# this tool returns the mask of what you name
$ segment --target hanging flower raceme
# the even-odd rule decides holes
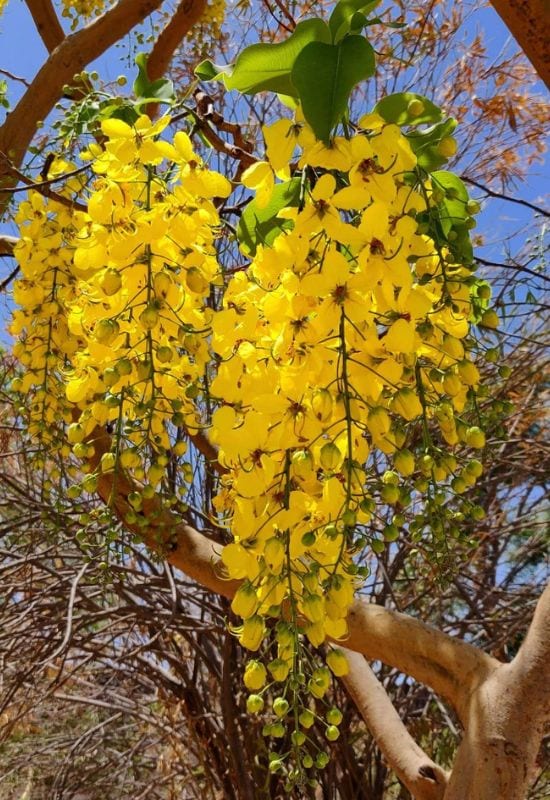
[[[279,122],[264,131],[274,171],[287,176],[280,152],[290,160],[303,139],[305,145],[299,156],[304,192],[300,205],[280,209],[279,218],[292,223],[267,245],[259,244],[248,271],[236,273],[226,289],[223,308],[213,319],[212,349],[221,362],[210,390],[220,403],[212,418],[211,440],[219,447],[219,460],[228,470],[217,504],[235,538],[221,556],[229,577],[246,580],[232,607],[245,621],[236,631],[243,645],[256,652],[266,631],[261,619],[280,618],[276,630],[281,667],[272,674],[303,673],[299,639],[304,634],[315,647],[329,638],[345,641],[347,615],[361,571],[353,561],[354,550],[369,540],[376,551],[399,535],[398,517],[384,528],[381,540],[371,521],[376,499],[397,508],[411,503],[411,494],[427,480],[436,492],[454,492],[461,469],[459,459],[470,458],[468,449],[484,445],[472,426],[460,420],[479,384],[479,374],[470,356],[471,270],[423,231],[418,220],[434,207],[431,181],[419,177],[414,153],[398,127],[370,114],[358,127],[370,130],[346,139],[336,137],[330,148],[315,140],[304,123]],[[274,180],[266,162],[245,173],[246,186],[257,189],[259,209],[268,204]],[[295,129],[301,133],[287,141],[284,151],[277,147],[277,136],[288,137]],[[381,477],[371,467],[382,458],[387,469]],[[332,657],[338,671],[346,669],[339,656]],[[419,448],[425,457],[417,464]]]
[[[231,187],[227,179],[205,167],[184,132],[177,132],[172,143],[158,139],[169,120],[165,118],[154,124],[144,115],[132,127],[117,119],[104,121],[105,146],[92,145],[85,154],[96,176],[87,190],[87,212],[75,212],[34,195],[18,211],[23,237],[17,252],[25,279],[16,285],[16,299],[24,308],[15,314],[12,331],[23,336],[20,358],[30,367],[22,382],[22,389],[40,385],[45,396],[59,398],[61,387],[65,397],[60,402],[80,409],[80,419],[69,427],[70,437],[79,455],[84,455],[82,443],[96,425],[111,425],[117,433],[113,440],[115,459],[104,459],[104,468],[115,470],[118,462],[154,488],[165,474],[172,442],[168,430],[178,426],[196,432],[202,424],[197,400],[209,357],[207,338],[212,313],[206,304],[212,286],[220,284],[221,277],[214,247],[220,224],[213,198],[228,196]],[[56,408],[49,400],[46,421],[54,423]],[[44,381],[56,382],[55,393]],[[180,441],[177,454],[182,455],[185,445]],[[169,181],[164,173],[170,164]]]
[[[18,388],[34,391],[30,430],[88,462],[91,454],[87,439],[96,426],[110,426],[113,445],[97,467],[104,472],[128,471],[143,487],[129,498],[128,522],[148,524],[141,504],[163,486],[173,459],[185,455],[187,435],[200,432],[216,446],[224,472],[214,505],[217,525],[225,526],[234,539],[220,553],[226,577],[242,581],[231,608],[243,621],[234,629],[244,647],[258,654],[244,673],[252,714],[264,708],[263,694],[279,684],[284,687],[271,705],[277,721],[267,728],[268,735],[283,736],[285,719],[293,711],[297,748],[314,719],[307,697],[320,701],[330,686],[330,673],[344,675],[347,663],[341,651],[332,651],[325,666],[310,662],[303,646],[305,638],[315,647],[347,639],[347,616],[357,587],[369,570],[357,557],[367,545],[376,554],[403,532],[403,509],[426,497],[425,507],[404,532],[414,541],[422,539],[428,513],[435,532],[443,503],[462,494],[482,472],[471,452],[486,443],[475,412],[480,376],[472,356],[472,270],[437,236],[438,192],[437,182],[419,169],[411,145],[398,127],[373,114],[364,117],[351,138],[333,137],[330,147],[318,141],[298,111],[296,121],[279,121],[265,131],[267,159],[245,171],[242,183],[256,193],[255,206],[264,212],[281,186],[300,184],[294,201],[279,206],[277,233],[256,243],[249,266],[224,277],[215,248],[222,231],[217,199],[230,195],[230,181],[204,164],[183,130],[168,138],[168,117],[154,122],[142,115],[132,126],[116,118],[102,122],[103,143],[91,145],[81,157],[90,164],[91,180],[65,187],[87,203],[85,211],[31,193],[18,212],[22,241],[15,249],[22,269],[11,332],[21,338],[16,351],[26,370]],[[337,738],[338,713],[332,708],[325,721],[327,739]],[[262,664],[263,644],[271,636],[277,647],[267,665]],[[194,479],[190,462],[182,469],[184,495]],[[387,521],[375,515],[380,507],[393,509]],[[93,491],[98,476],[91,474],[84,487]]]

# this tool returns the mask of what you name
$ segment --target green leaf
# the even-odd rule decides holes
[[[205,59],[195,68],[194,73],[198,79],[206,82],[222,78],[223,76],[231,71],[231,67],[227,65],[215,65],[212,61]]]
[[[120,119],[129,125],[133,125],[138,118],[139,114],[134,104],[124,103],[121,105],[110,103],[102,107],[101,112],[98,116],[98,120],[113,118]]]
[[[243,212],[237,230],[237,237],[243,251],[251,256],[255,255],[258,244],[271,244],[279,233],[293,225],[292,221],[278,218],[277,214],[284,207],[298,207],[300,200],[301,178],[294,178],[287,182],[276,185],[273,191],[270,201],[266,207],[258,208],[256,201],[252,199]]]
[[[446,171],[435,171],[431,173],[433,187],[438,187],[443,190],[445,194],[445,198],[439,206],[440,212],[440,217],[444,230],[446,234],[456,225],[465,221],[470,216],[466,208],[469,198],[468,192],[462,180],[456,174]]]
[[[285,95],[296,96],[296,89],[291,80],[291,72],[297,58],[304,48],[313,42],[331,42],[330,30],[323,20],[314,18],[299,23],[290,37],[283,42],[272,44],[256,44],[246,48],[239,55],[230,74],[221,74],[227,88],[237,90],[242,93],[254,94],[260,91],[271,91]]]
[[[314,42],[307,45],[297,58],[292,71],[292,80],[298,91],[305,118],[313,129],[318,138],[328,144],[331,132],[347,110],[349,97],[354,86],[362,80],[372,76],[375,70],[375,61],[373,49],[366,39],[360,36],[348,36],[338,44],[329,44]]]
[[[380,2],[380,0],[340,0],[334,8],[329,20],[329,26],[332,36],[332,40],[335,44],[341,41],[347,34],[352,33],[359,32],[366,23],[366,17]],[[360,27],[355,27],[360,23],[359,18],[353,19],[357,13],[362,14],[365,21]]]
[[[148,55],[144,53],[138,53],[135,58],[135,62],[138,68],[138,74],[133,85],[133,91],[141,106],[146,102],[171,102],[176,98],[172,81],[164,78],[161,78],[151,82],[148,77],[147,70],[147,65]]]
[[[482,279],[476,279],[470,287],[470,299],[471,305],[469,317],[470,322],[479,323],[484,313],[490,305],[490,298],[484,298],[480,297],[480,289],[487,287],[490,289],[490,284],[486,281]]]
[[[418,165],[429,172],[433,171],[447,162],[448,158],[442,155],[438,152],[438,146],[442,139],[452,134],[457,126],[457,122],[454,118],[450,118],[422,131],[416,131],[406,134],[411,146],[417,157]]]
[[[373,111],[379,114],[387,123],[394,123],[400,126],[439,122],[442,118],[442,111],[427,98],[415,93],[406,92],[387,95],[374,106]]]

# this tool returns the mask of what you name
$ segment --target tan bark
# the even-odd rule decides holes
[[[469,722],[456,757],[445,800],[524,800],[534,777],[535,760],[546,728],[550,722],[550,583],[539,600],[534,617],[525,640],[516,657],[510,664],[501,664],[473,693],[470,701]]]
[[[206,0],[181,0],[167,25],[159,35],[152,49],[148,59],[148,75],[151,81],[160,78],[166,73],[175,52],[190,29],[199,19],[206,5]]]
[[[389,610],[377,605],[357,600],[350,609],[348,620],[350,634],[346,642],[347,647],[361,653],[371,660],[381,660],[430,687],[447,700],[456,711],[465,726],[468,722],[470,694],[498,667],[499,662],[475,647],[441,632],[410,616]]]
[[[353,652],[351,656],[351,672],[345,683],[388,762],[417,800],[522,800],[531,781],[535,758],[549,714],[550,684],[550,588],[540,601],[525,643],[512,664],[503,664],[473,646],[445,634],[407,615],[359,600],[354,603],[348,616],[349,636],[344,643]],[[465,732],[450,776],[430,760],[409,736],[383,688],[365,662],[363,656],[396,668],[435,690],[455,708],[463,723]],[[225,581],[219,557],[220,546],[169,510],[163,509],[157,498],[144,503],[143,524],[128,525],[149,546],[190,577],[209,589],[231,599],[239,585],[238,581]],[[137,488],[124,474],[106,473],[99,476],[99,494],[123,521],[130,508],[126,497]],[[92,466],[97,466],[102,454],[110,448],[110,435],[97,430],[91,439],[95,449]]]
[[[36,28],[44,43],[48,51],[51,52],[63,41],[65,35],[51,0],[26,0],[26,4],[33,18]]]
[[[545,84],[550,90],[550,40],[548,34],[550,27],[550,3],[546,0],[491,0],[493,6],[501,17]]]
[[[0,256],[12,256],[14,247],[17,242],[19,238],[5,234],[0,234]]]
[[[174,566],[196,581],[210,590],[228,598],[233,596],[241,582],[224,579],[219,555],[221,547],[201,533],[168,509],[163,509],[158,498],[144,501],[142,518],[147,521],[147,525],[129,524],[124,520],[131,508],[127,500],[128,495],[137,488],[122,471],[118,473],[99,473],[98,493],[103,501],[112,508],[128,529],[139,536],[149,548],[161,553]],[[111,438],[107,432],[96,430],[90,440],[94,445],[95,453],[91,462],[92,467],[97,468],[102,454],[110,449]]]
[[[349,674],[342,679],[379,748],[389,765],[416,800],[443,800],[448,780],[447,773],[427,756],[410,735],[400,718],[383,686],[378,680],[362,655],[346,649],[346,655],[350,668]]]
[[[206,0],[197,0],[193,4],[192,0],[181,0],[175,12],[166,26],[159,35],[150,53],[147,64],[148,77],[151,81],[162,77],[167,71],[175,52],[190,29],[199,19],[206,5]],[[160,108],[159,104],[154,103],[147,106],[146,112],[152,118],[156,118]]]
[[[345,640],[346,647],[359,653],[371,660],[379,660],[411,676],[432,688],[446,699],[467,722],[468,698],[476,686],[498,667],[499,662],[474,647],[441,632],[407,615],[356,599],[348,615],[349,636]],[[240,582],[224,580],[219,554],[221,548],[170,510],[162,509],[158,497],[143,503],[143,526],[138,523],[127,526],[138,534],[148,546],[163,553],[168,561],[193,579],[210,589],[231,598]],[[121,470],[117,475],[113,473],[100,474],[98,491],[104,502],[111,506],[123,522],[130,508],[127,496],[138,488]],[[90,465],[96,469],[102,454],[110,449],[110,435],[97,429],[90,439],[96,451]]]

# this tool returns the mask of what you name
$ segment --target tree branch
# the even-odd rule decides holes
[[[180,0],[179,5],[166,26],[160,34],[152,49],[147,62],[148,77],[152,81],[162,77],[166,72],[177,48],[190,29],[199,19],[203,12],[206,5],[206,0]]]
[[[348,648],[360,653],[370,660],[380,660],[432,688],[452,705],[466,727],[468,720],[470,694],[499,666],[499,662],[474,646],[446,634],[407,615],[356,599],[349,612],[348,617],[349,637],[345,643]]]
[[[13,250],[19,239],[16,237],[5,234],[0,234],[0,256],[13,256]]]
[[[395,709],[387,693],[362,655],[346,650],[346,655],[350,668],[348,675],[342,678],[343,682],[352,698],[379,748],[389,765],[416,800],[443,800],[448,780],[448,774],[427,756],[410,735]]]
[[[516,658],[509,664],[501,664],[471,696],[468,726],[457,753],[445,800],[483,800],[494,797],[509,800],[523,800],[537,770],[537,753],[550,717],[550,585],[540,597],[530,628]]]
[[[491,0],[492,5],[501,17],[545,84],[550,90],[550,51],[547,34],[550,24],[550,7],[546,0]]]
[[[6,167],[6,173],[15,179],[16,183],[20,182],[24,184],[22,187],[14,186],[0,187],[0,203],[2,194],[10,195],[17,192],[33,189],[43,196],[59,203],[74,210],[87,211],[87,206],[74,199],[61,195],[50,188],[53,183],[60,181],[88,170],[90,166],[86,165],[85,166],[47,180],[36,182],[14,167],[10,166]]]
[[[543,208],[523,199],[517,198],[501,193],[495,191],[473,179],[464,175],[460,176],[464,182],[474,186],[484,192],[487,196],[503,200],[521,205],[550,219],[550,213]]]
[[[152,49],[147,62],[148,77],[152,81],[162,77],[166,73],[175,52],[185,36],[201,16],[206,5],[206,0],[198,0],[194,3],[189,0],[180,0],[178,7],[168,23],[159,36]],[[159,103],[152,103],[147,108],[148,115],[153,119],[158,115]]]
[[[54,8],[51,0],[26,0],[26,4],[31,14],[37,30],[47,49],[51,53],[58,46],[59,46],[65,37],[64,32]]]
[[[521,684],[523,690],[533,703],[533,694],[540,699],[538,705],[540,711],[547,716],[550,714],[550,582],[538,601],[532,621],[524,641],[510,667],[514,680]]]
[[[222,570],[218,550],[212,541],[168,510],[163,508],[158,497],[145,501],[143,505],[142,518],[147,521],[147,525],[126,523],[126,517],[132,509],[127,500],[129,494],[138,488],[121,470],[116,473],[99,473],[98,492],[104,502],[111,507],[127,528],[141,538],[147,546],[163,555],[171,564],[208,589],[231,599],[241,582],[221,578]],[[89,439],[96,450],[89,464],[97,470],[102,455],[111,449],[111,437],[107,432],[96,429]]]
[[[4,292],[10,284],[16,277],[18,275],[20,268],[18,264],[8,275],[7,277],[3,279],[0,283],[0,292]],[[0,256],[4,255],[0,250]]]
[[[348,615],[349,636],[345,643],[348,648],[362,654],[370,660],[380,660],[432,688],[454,707],[465,725],[468,719],[470,694],[501,664],[475,647],[445,634],[409,616],[357,599],[352,606]],[[112,437],[106,432],[97,428],[89,438],[95,451],[89,466],[98,471],[100,496],[128,528],[173,565],[210,590],[231,598],[241,582],[225,580],[217,548],[205,535],[161,505],[159,497],[143,503],[142,517],[137,523],[127,524],[126,518],[131,509],[127,499],[130,493],[139,489],[121,470],[116,473],[101,473],[98,469],[102,455],[110,450]]]
[[[537,273],[536,271],[532,270],[526,266],[517,264],[505,264],[501,262],[496,262],[482,258],[476,255],[475,258],[476,262],[484,266],[490,266],[503,269],[509,269],[532,276],[544,282],[550,282],[550,278],[541,272],[542,273]]]
[[[63,85],[71,82],[74,74],[98,57],[144,19],[161,4],[162,0],[120,0],[116,5],[86,27],[66,37],[50,55],[35,77],[28,89],[0,128],[0,186],[6,186],[11,166],[19,167],[36,131],[38,122],[46,118],[62,94]],[[9,201],[9,194],[0,199],[0,216]]]

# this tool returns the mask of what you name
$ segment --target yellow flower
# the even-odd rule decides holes
[[[302,121],[282,119],[262,128],[266,146],[266,155],[274,171],[282,178],[289,178],[289,173],[288,167],[297,146],[306,148],[315,142],[315,137],[309,126]]]
[[[241,176],[241,182],[244,186],[255,190],[256,194],[256,202],[259,208],[264,208],[268,204],[272,194],[274,186],[274,175],[270,164],[265,161],[258,161],[247,168]]]
[[[254,651],[258,650],[266,634],[266,628],[263,618],[257,615],[254,615],[244,621],[243,627],[239,635],[239,640],[242,646],[249,650]],[[247,686],[247,688],[260,688],[256,687]]]
[[[416,393],[411,389],[406,387],[399,390],[395,395],[391,404],[392,410],[397,413],[405,419],[411,421],[422,414],[422,405]]]
[[[105,146],[108,154],[115,157],[119,161],[123,163],[129,163],[137,161],[143,164],[159,164],[165,157],[161,149],[154,140],[166,127],[171,119],[166,115],[153,123],[146,115],[141,115],[132,126],[119,119],[113,118],[102,121],[101,126],[103,134],[109,138]],[[104,160],[101,156],[98,160],[99,164],[104,164]]]

